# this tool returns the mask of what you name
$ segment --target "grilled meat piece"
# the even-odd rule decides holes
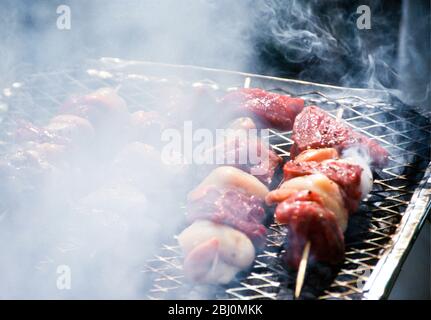
[[[351,164],[335,160],[331,160],[327,161],[319,162],[314,161],[302,162],[294,162],[290,161],[285,164],[283,168],[285,180],[289,180],[296,177],[309,175],[317,173],[321,173],[339,185],[343,191],[343,195],[344,203],[349,212],[355,212],[357,209],[362,196],[361,187],[361,178],[362,168],[358,165]]]
[[[352,157],[338,159],[338,153],[334,148],[316,149],[309,149],[304,151],[293,161],[287,162],[283,167],[285,182],[276,190],[270,192],[265,199],[268,204],[278,203],[275,214],[276,221],[281,224],[286,224],[288,229],[289,248],[284,258],[291,267],[298,268],[301,259],[305,244],[309,241],[311,245],[311,259],[332,264],[338,264],[344,258],[344,243],[343,232],[347,229],[348,212],[353,213],[357,208],[361,199],[368,195],[372,186],[372,175],[367,163],[358,155],[352,154]]]
[[[119,96],[116,89],[107,87],[99,89],[86,95],[74,97],[65,102],[60,108],[59,112],[62,114],[72,114],[87,119],[95,129],[95,141],[93,151],[96,157],[105,158],[112,157],[128,140],[128,132],[130,116],[125,100]]]
[[[18,143],[34,142],[38,142],[42,143],[47,142],[51,142],[58,137],[52,134],[45,128],[36,125],[29,121],[23,119],[19,119],[15,122],[17,123],[17,127],[14,132],[12,136],[13,140]]]
[[[340,153],[347,148],[354,146],[358,146],[364,149],[371,158],[374,165],[382,167],[388,162],[388,152],[376,142],[359,133],[354,131],[344,123],[333,118],[327,113],[321,109],[315,106],[308,106],[297,116],[293,128],[292,138],[294,142],[291,148],[291,155],[292,159],[301,152],[308,149],[326,148],[329,147],[337,149]]]
[[[64,145],[49,143],[36,143],[32,142],[5,155],[0,160],[0,189],[11,195],[12,199],[20,197],[28,197],[30,193],[36,193],[40,191],[40,187],[48,183],[51,185],[62,185],[63,173],[71,171],[70,169],[68,153]]]
[[[47,126],[45,126],[46,131],[51,135],[60,139],[63,139],[63,142],[70,143],[76,146],[83,145],[87,144],[94,139],[95,132],[93,127],[87,119],[73,115],[62,114],[52,118]]]
[[[120,183],[118,184],[108,184],[86,195],[80,199],[74,209],[78,213],[91,216],[99,216],[101,222],[105,225],[114,224],[119,222],[120,218],[129,217],[135,219],[140,219],[145,218],[145,214],[148,208],[148,200],[146,195],[131,185],[124,183]],[[131,222],[125,219],[120,223],[127,224]]]
[[[342,193],[338,185],[323,174],[313,174],[308,176],[297,177],[284,182],[279,188],[270,192],[266,197],[266,203],[270,205],[281,202],[288,198],[293,194],[299,191],[310,191],[318,195],[326,208],[334,213],[340,228],[343,232],[347,229],[348,213],[343,201]]]
[[[117,125],[123,126],[127,121],[129,116],[127,104],[126,104],[125,100],[118,95],[115,89],[111,88],[101,88],[96,91],[86,95],[82,96],[73,97],[61,106],[60,111],[61,114],[73,114],[88,119],[95,128],[112,126]]]
[[[262,205],[264,200],[255,196],[249,196],[237,189],[233,188],[220,188],[210,185],[205,188],[201,197],[193,201],[189,201],[187,207],[187,216],[190,223],[199,219],[206,219],[221,224],[228,225],[242,232],[248,236],[256,246],[260,247],[265,242],[266,229],[262,223],[265,216],[265,211]]]
[[[311,191],[304,190],[293,193],[276,207],[275,217],[278,223],[286,224],[289,231],[288,234],[289,247],[284,257],[288,265],[294,269],[298,268],[306,242],[310,241],[311,245],[310,250],[310,258],[322,262],[327,262],[334,265],[340,263],[344,257],[344,238],[343,233],[337,222],[337,218],[333,212],[325,207],[323,202],[318,195]]]
[[[18,120],[17,122],[18,126],[14,133],[13,138],[16,142],[24,145],[47,144],[52,144],[65,146],[70,151],[88,147],[94,140],[94,129],[88,120],[77,116],[63,114],[52,118],[46,126],[42,127],[25,120]]]
[[[161,90],[157,90],[153,94],[157,99],[155,107],[166,119],[175,124],[181,124],[182,122],[192,120],[194,125],[200,127],[211,128],[219,123],[218,119],[222,116],[218,109],[219,90],[217,90],[210,84],[195,84],[192,86],[187,86],[182,84],[174,85],[171,83],[166,83]]]
[[[276,170],[282,162],[282,158],[274,152],[269,145],[263,142],[260,138],[247,134],[247,131],[237,130],[233,134],[226,138],[224,143],[217,145],[213,148],[206,150],[206,155],[212,155],[212,159],[217,159],[217,162],[236,167],[254,176],[266,185],[270,185],[273,179]]]
[[[304,100],[299,98],[294,98],[256,88],[244,88],[227,94],[221,101],[222,104],[229,108],[234,108],[233,113],[235,116],[240,115],[250,116],[257,120],[262,126],[273,128],[284,131],[291,130],[296,116],[301,112],[304,107]]]

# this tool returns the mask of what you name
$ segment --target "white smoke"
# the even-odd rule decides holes
[[[25,79],[27,72],[53,70],[79,65],[87,59],[94,59],[105,56],[204,66],[245,71],[272,73],[276,67],[259,56],[265,52],[272,60],[282,60],[288,64],[301,65],[298,75],[300,79],[328,82],[330,78],[339,77],[341,85],[384,88],[393,76],[393,32],[385,36],[386,17],[373,19],[373,34],[380,33],[385,41],[370,49],[364,43],[364,35],[356,27],[356,6],[346,11],[332,6],[333,1],[285,1],[278,0],[252,1],[167,0],[161,1],[19,1],[5,0],[0,3],[0,84],[2,88],[17,79]],[[41,183],[38,199],[31,198],[31,193],[24,189],[14,198],[9,198],[9,190],[1,190],[8,207],[20,209],[0,212],[0,298],[143,298],[148,285],[146,276],[139,272],[143,262],[152,255],[165,235],[172,234],[182,214],[177,203],[184,199],[187,189],[184,177],[175,172],[174,195],[165,193],[166,182],[157,174],[167,169],[154,167],[152,163],[140,163],[136,169],[150,167],[153,174],[146,176],[148,189],[138,190],[120,178],[122,173],[114,175],[111,167],[101,168],[98,159],[90,159],[87,166],[97,169],[89,176],[63,168],[52,180]],[[57,7],[64,4],[71,7],[71,30],[60,30],[56,28]],[[58,266],[69,265],[71,273],[71,290],[60,290],[57,286]],[[107,142],[107,151],[118,152]],[[336,63],[347,56],[347,64]],[[276,50],[281,56],[272,57]]]
[[[51,172],[48,179],[35,178],[36,190],[25,190],[30,184],[15,171],[11,182],[2,180],[2,192],[5,199],[0,226],[0,298],[146,298],[149,276],[141,272],[144,264],[167,238],[177,232],[184,213],[180,205],[190,187],[178,168],[163,166],[157,152],[136,143],[121,153],[124,135],[114,127],[109,134],[98,136],[91,146],[93,158],[89,158],[87,150],[69,157],[68,162],[85,164],[83,171],[75,170],[73,165],[47,166]],[[49,1],[34,3],[19,1],[6,1],[1,3],[0,30],[0,67],[2,87],[26,76],[28,72],[67,68],[101,56],[116,56],[124,58],[201,65],[242,70],[249,59],[249,44],[243,30],[249,23],[248,7],[246,3],[199,1],[96,1],[91,2],[71,1]],[[58,5],[69,5],[71,14],[71,30],[57,29]],[[10,176],[10,159],[4,154],[0,162],[0,177]],[[10,154],[28,146],[13,145]],[[37,119],[46,125],[48,119]],[[31,106],[18,106],[27,111]]]

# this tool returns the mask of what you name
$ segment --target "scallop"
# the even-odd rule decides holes
[[[184,267],[186,275],[193,280],[206,283],[229,283],[239,271],[250,266],[254,259],[255,255],[255,250],[253,245],[249,238],[243,233],[231,227],[219,224],[206,220],[197,220],[182,232],[178,237],[179,244],[183,251],[185,256]]]
[[[206,186],[210,185],[214,185],[218,187],[235,187],[241,190],[247,194],[251,196],[256,196],[264,199],[269,191],[267,187],[255,177],[241,170],[234,167],[228,166],[222,166],[215,169],[203,180],[201,184],[197,186],[194,190],[190,192],[188,196],[189,200],[198,199],[202,191]]]
[[[294,178],[287,181],[282,184],[279,189],[282,193],[286,188],[289,192],[285,194],[287,195],[291,192],[296,191],[309,190],[318,194],[322,199],[324,206],[336,214],[338,224],[344,233],[345,229],[346,231],[348,219],[348,213],[345,207],[339,186],[334,182],[322,174],[312,174],[314,175],[303,176]]]

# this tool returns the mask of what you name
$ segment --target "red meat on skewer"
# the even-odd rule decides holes
[[[289,180],[295,177],[310,175],[315,173],[319,173],[323,174],[340,186],[343,192],[343,197],[345,205],[350,212],[355,212],[357,208],[362,195],[361,186],[361,178],[362,168],[358,165],[357,165],[335,160],[329,160],[331,161],[317,162],[313,161],[303,162],[287,162],[283,168],[285,180]]]
[[[270,205],[276,203],[275,218],[278,223],[287,225],[288,231],[289,247],[284,257],[289,265],[294,268],[298,268],[307,244],[311,259],[332,264],[337,264],[341,262],[344,256],[344,241],[343,232],[347,229],[348,215],[357,210],[360,201],[370,192],[372,183],[372,175],[369,167],[358,159],[352,158],[338,159],[337,151],[328,149],[305,150],[298,158],[303,161],[289,161],[284,166],[284,181],[279,188],[269,193],[266,197],[266,202]]]
[[[212,153],[215,158],[222,163],[233,166],[253,175],[266,185],[270,185],[273,180],[276,169],[282,164],[282,158],[275,153],[264,141],[257,137],[248,136],[242,137],[239,135],[233,135],[226,138],[224,142],[206,151],[208,153]]]
[[[233,114],[238,115],[245,115],[253,117],[265,126],[285,131],[291,130],[296,116],[301,112],[304,107],[304,100],[299,98],[293,98],[288,96],[270,92],[256,88],[244,88],[227,94],[220,102],[230,108],[234,108]]]
[[[230,187],[224,188],[218,188],[213,185],[208,185],[200,198],[189,202],[187,208],[187,216],[190,223],[200,219],[206,219],[213,222],[230,226],[242,232],[249,237],[254,244],[259,247],[264,244],[266,233],[266,229],[262,222],[265,216],[265,212],[262,205],[263,199],[253,196],[246,195],[238,189]]]
[[[303,190],[292,194],[277,206],[275,214],[277,222],[283,224],[287,224],[289,228],[288,238],[289,242],[288,254],[283,256],[288,265],[296,269],[298,268],[306,242],[310,240],[313,259],[336,264],[344,258],[344,238],[343,233],[338,224],[334,213],[325,207],[320,197],[315,193],[307,190]]]
[[[297,116],[293,128],[292,138],[294,142],[291,148],[291,157],[293,158],[301,152],[308,149],[314,149],[331,147],[337,149],[340,153],[349,147],[358,146],[365,150],[371,159],[373,164],[382,168],[388,162],[388,152],[376,142],[365,136],[355,131],[342,122],[335,119],[326,112],[315,106],[308,106]]]

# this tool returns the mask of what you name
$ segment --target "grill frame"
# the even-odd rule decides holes
[[[105,58],[98,61],[89,62],[86,76],[99,81],[101,86],[112,85],[112,80],[120,82],[136,79],[140,81],[152,81],[156,79],[170,79],[167,81],[185,81],[192,83],[206,79],[212,79],[208,82],[218,87],[218,83],[223,83],[223,89],[241,86],[247,78],[253,87],[260,87],[266,89],[277,89],[296,96],[312,96],[307,101],[320,105],[321,99],[337,107],[333,111],[339,110],[338,106],[345,106],[345,101],[355,101],[359,103],[381,112],[391,112],[391,95],[388,91],[344,88],[286,79],[229,71],[189,66],[182,66],[136,61],[127,61],[111,58]],[[318,298],[365,299],[381,299],[387,297],[403,263],[425,219],[430,206],[431,191],[431,168],[428,154],[428,165],[421,180],[417,184],[411,197],[406,203],[406,207],[396,230],[391,236],[391,244],[382,246],[386,249],[373,267],[371,275],[356,275],[357,281],[366,282],[360,290],[350,281],[339,282],[334,284],[344,286],[348,293],[343,293],[338,296],[331,292]],[[276,270],[275,274],[259,273],[259,269],[268,268],[265,261],[275,258],[280,246],[279,242],[284,232],[277,226],[271,226],[268,244],[264,251],[258,255],[250,274],[244,275],[228,288],[218,288],[215,298],[228,299],[291,299],[291,293],[281,294],[282,284],[273,277],[284,270]],[[190,288],[180,283],[181,275],[167,275],[164,269],[154,268],[151,263],[162,262],[181,272],[181,256],[176,246],[162,245],[162,251],[170,252],[170,256],[161,254],[145,266],[144,271],[153,275],[162,275],[162,279],[157,276],[153,279],[156,291],[150,291],[148,298],[159,298],[173,290]],[[84,91],[89,91],[93,89],[80,79],[75,70],[58,72],[34,74],[22,82],[29,83],[40,77],[50,80],[56,75],[68,77],[70,82],[74,83]],[[61,104],[61,99],[45,90],[38,90],[56,105]],[[285,141],[285,146],[292,141],[285,135],[271,130],[271,136]],[[276,147],[278,153],[285,157],[289,156],[288,151]],[[255,291],[255,295],[242,295],[237,293],[247,290]],[[163,287],[163,276],[174,285]],[[0,101],[9,101],[4,91]],[[21,87],[12,87],[10,91],[20,91]],[[171,74],[177,75],[172,79]],[[202,294],[198,289],[197,295]],[[175,283],[180,286],[175,288]],[[162,295],[152,294],[156,292]]]

